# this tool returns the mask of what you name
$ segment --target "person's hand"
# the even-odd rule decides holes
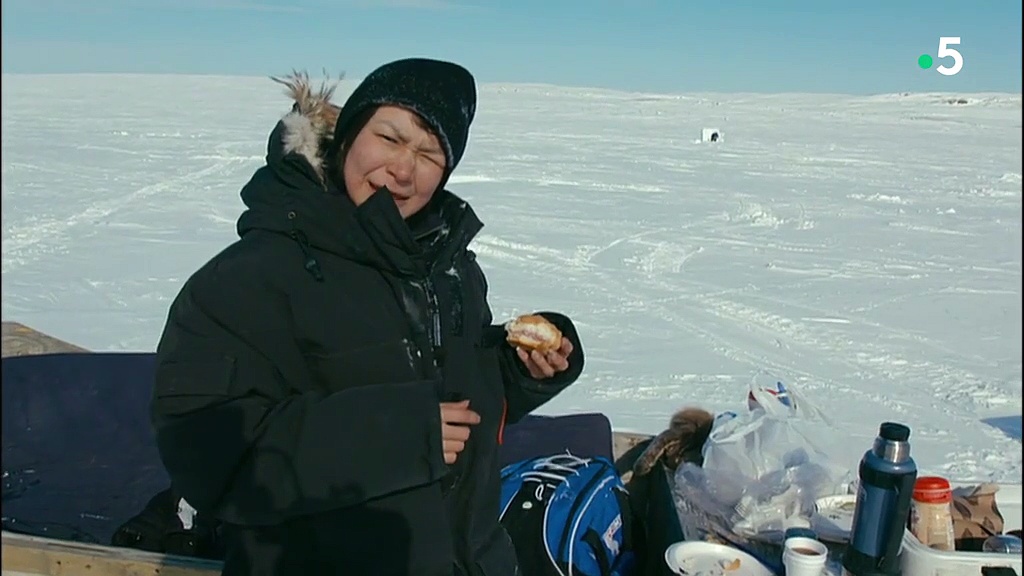
[[[469,399],[459,402],[446,402],[440,404],[441,422],[444,459],[446,464],[453,464],[456,460],[458,455],[465,447],[470,435],[470,426],[480,423],[480,415],[469,408]]]
[[[569,366],[568,358],[573,349],[573,345],[568,339],[563,337],[560,349],[552,350],[545,353],[535,350],[529,352],[521,347],[517,347],[516,353],[534,379],[543,379],[552,377],[557,373],[565,371]]]

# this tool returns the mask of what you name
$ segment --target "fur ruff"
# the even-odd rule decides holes
[[[343,76],[334,81],[327,78],[315,89],[307,72],[293,71],[290,75],[270,78],[286,87],[285,93],[293,100],[292,110],[281,119],[284,128],[282,136],[284,154],[295,153],[303,157],[315,171],[323,184],[326,180],[324,172],[326,163],[326,153],[331,148],[335,127],[341,108],[331,101],[335,91]]]
[[[654,438],[634,464],[633,469],[634,476],[647,475],[659,462],[674,472],[682,462],[691,462],[699,465],[702,464],[702,449],[711,433],[714,417],[710,412],[698,407],[685,407],[676,412],[671,419],[668,428]]]

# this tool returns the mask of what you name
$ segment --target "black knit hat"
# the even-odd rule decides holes
[[[446,155],[446,175],[450,175],[459,162],[465,150],[476,107],[476,91],[474,78],[468,70],[454,63],[422,58],[410,58],[391,62],[376,69],[361,82],[343,105],[335,126],[334,139],[335,144],[343,142],[353,120],[369,108],[384,105],[395,105],[407,108],[419,115],[436,132]]]

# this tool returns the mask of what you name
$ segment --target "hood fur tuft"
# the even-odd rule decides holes
[[[319,87],[315,88],[306,72],[293,71],[290,75],[270,78],[286,87],[285,93],[292,99],[294,103],[291,111],[280,120],[283,125],[282,140],[284,154],[297,153],[307,161],[320,178],[321,182],[325,181],[324,169],[326,152],[331,148],[335,126],[342,107],[330,102],[335,90],[343,77],[341,74],[336,81],[330,81],[326,74]]]

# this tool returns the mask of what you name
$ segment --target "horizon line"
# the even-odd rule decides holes
[[[753,90],[726,92],[722,91],[695,91],[685,92],[659,91],[619,88],[581,84],[557,84],[546,82],[501,81],[476,82],[479,87],[543,87],[601,91],[614,93],[671,96],[679,96],[691,94],[712,95],[750,95],[773,96],[801,95],[872,97],[894,95],[987,95],[1024,96],[1022,91],[1013,92],[996,90],[959,91],[921,91],[905,90],[857,93],[851,92],[809,91],[761,91]],[[112,72],[80,71],[78,72],[0,72],[0,76],[49,77],[74,76],[111,76],[170,77],[237,79],[260,79],[269,80],[273,77],[283,77],[289,74],[276,74],[270,75],[188,72],[148,72],[126,71]],[[330,79],[330,83],[358,82],[364,78],[350,78],[343,72],[339,74],[315,76],[309,73],[310,80],[319,81]],[[291,72],[305,72],[294,68]]]

